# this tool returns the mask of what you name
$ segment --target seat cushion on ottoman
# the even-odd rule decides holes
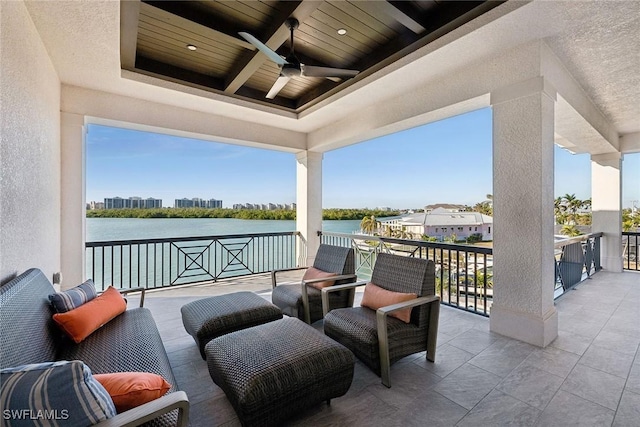
[[[194,338],[204,360],[205,357],[204,347],[211,340],[222,335],[242,329],[281,319],[283,315],[279,308],[263,298],[251,292],[238,292],[229,294],[200,299],[181,306],[182,319],[185,330]]]
[[[208,367],[211,377],[225,392],[243,425],[250,426],[258,425],[263,426],[278,425],[288,418],[313,405],[344,395],[348,390],[353,379],[354,357],[350,350],[327,337],[297,318],[285,318],[280,320],[235,332],[210,341],[205,348]]]

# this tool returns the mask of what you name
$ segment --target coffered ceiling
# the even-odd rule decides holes
[[[301,112],[469,21],[499,5],[502,1],[454,1],[432,0],[402,1],[279,1],[275,0],[223,1],[121,1],[121,65],[123,69],[222,94],[295,112]],[[305,65],[355,70],[359,73],[353,78],[294,77],[270,100],[266,96],[280,75],[280,67],[238,33],[247,32],[284,58],[290,53],[291,34],[285,23],[290,16],[296,18],[300,23],[294,34],[295,56]]]

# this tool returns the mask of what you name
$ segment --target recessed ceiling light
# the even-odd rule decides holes
[[[192,51],[194,51],[198,48],[196,46],[192,44],[189,44],[185,47],[188,47],[186,48]]]
[[[347,30],[343,28],[341,28],[337,30],[337,33],[340,35],[345,35],[347,32]]]

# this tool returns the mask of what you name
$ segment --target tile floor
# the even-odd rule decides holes
[[[628,272],[621,274],[601,272],[555,302],[559,317],[559,336],[551,345],[543,349],[489,332],[489,319],[443,306],[441,312],[436,363],[427,362],[423,353],[407,357],[392,366],[392,389],[382,386],[378,377],[357,361],[352,385],[347,395],[332,400],[331,405],[322,404],[298,415],[287,424],[293,426],[516,426],[640,426],[640,273]],[[179,309],[183,304],[202,297],[242,290],[251,290],[270,299],[269,276],[252,276],[207,286],[203,285],[148,293],[145,305],[153,311],[180,388],[187,392],[191,403],[191,426],[239,426],[233,409],[221,389],[212,382],[193,340],[184,330]]]

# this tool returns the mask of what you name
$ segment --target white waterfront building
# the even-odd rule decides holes
[[[382,226],[388,226],[392,228],[404,228],[408,232],[418,235],[422,234],[442,240],[455,234],[456,240],[463,240],[475,234],[481,234],[484,241],[493,240],[493,217],[476,212],[468,212],[454,211],[440,207],[428,212],[414,213],[401,218],[387,221],[382,221]]]

